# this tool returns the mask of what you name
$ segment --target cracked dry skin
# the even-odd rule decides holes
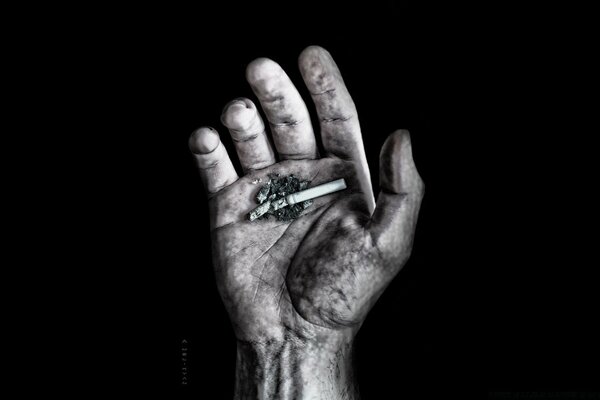
[[[288,160],[248,174],[210,198],[213,252],[218,286],[239,340],[252,343],[266,343],[271,340],[282,341],[292,332],[298,338],[313,339],[320,335],[344,336],[357,330],[366,314],[380,294],[391,277],[381,273],[381,265],[403,261],[385,259],[375,247],[365,225],[370,217],[366,197],[357,188],[361,187],[352,162],[331,158],[317,160]],[[283,222],[271,219],[255,223],[247,220],[246,212],[256,206],[257,186],[251,182],[273,172],[296,175],[310,181],[312,186],[340,178],[345,178],[350,189],[315,199],[311,207],[299,219]],[[407,259],[409,251],[400,251]]]

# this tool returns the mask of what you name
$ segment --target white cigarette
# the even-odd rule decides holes
[[[277,210],[284,207],[309,200],[339,191],[347,188],[344,178],[342,178],[340,179],[323,184],[311,188],[287,195],[286,197],[271,201],[267,200],[251,211],[248,215],[248,219],[252,221],[267,213],[270,209]]]
[[[291,205],[316,198],[342,190],[347,188],[345,181],[343,178],[316,186],[311,188],[287,195],[285,198],[287,204]]]

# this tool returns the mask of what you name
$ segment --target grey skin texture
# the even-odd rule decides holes
[[[190,137],[190,146],[209,197],[214,264],[218,288],[230,317],[238,343],[235,399],[358,399],[359,394],[352,366],[353,340],[368,312],[389,283],[409,258],[424,185],[415,167],[408,131],[399,130],[389,136],[382,149],[380,159],[380,192],[375,205],[356,109],[330,54],[319,46],[310,46],[300,54],[299,67],[319,116],[320,136],[326,154],[318,155],[315,136],[305,103],[283,70],[274,61],[263,58],[254,61],[247,67],[247,78],[268,119],[273,147],[254,103],[248,99],[236,99],[225,107],[221,120],[232,136],[245,175],[239,178],[216,131],[211,128],[200,128]],[[255,196],[261,185],[257,180],[265,180],[270,173],[293,174],[316,185],[344,177],[348,186],[346,190],[319,198],[296,220],[284,222],[275,219],[248,221],[246,214],[256,206]]]

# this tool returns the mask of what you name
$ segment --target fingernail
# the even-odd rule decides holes
[[[217,131],[210,127],[200,127],[191,134],[188,144],[191,152],[195,154],[206,154],[211,152],[215,150],[220,142],[220,138]]]
[[[227,104],[221,116],[221,122],[229,129],[241,130],[249,128],[256,115],[256,112],[251,103],[242,99],[237,99]]]

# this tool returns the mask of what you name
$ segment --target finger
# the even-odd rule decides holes
[[[313,99],[320,122],[322,144],[328,155],[355,162],[358,178],[361,185],[361,190],[365,193],[371,212],[374,206],[374,202],[369,170],[364,149],[356,108],[352,99],[344,83],[339,70],[329,52],[318,46],[310,46],[301,53],[299,60],[299,67],[305,83]]]
[[[344,83],[339,70],[329,52],[318,46],[310,46],[301,53],[299,60],[299,65],[302,76],[315,104],[321,127],[321,137],[325,150],[331,155],[346,159],[350,158],[359,160],[364,153],[359,123],[355,106]]]
[[[383,257],[393,262],[398,270],[410,253],[419,210],[424,191],[424,184],[417,171],[412,154],[410,135],[407,130],[398,130],[388,137],[382,149],[380,159],[380,181],[381,191],[378,197],[376,208],[368,227],[374,244],[379,250]]]
[[[195,160],[200,173],[201,178],[208,193],[215,193],[236,181],[238,177],[225,148],[220,139],[217,131],[209,127],[201,127],[192,133],[189,140],[189,146]]]
[[[253,102],[248,99],[240,98],[229,103],[225,108],[221,118],[222,123],[228,128],[236,149],[241,164],[244,172],[264,168],[276,162],[274,152],[266,135],[264,124]]]
[[[269,122],[275,146],[279,155],[280,159],[317,159],[317,147],[308,111],[305,104],[297,90],[287,75],[277,63],[267,58],[259,58],[249,64],[246,71],[247,80],[258,98]]]

